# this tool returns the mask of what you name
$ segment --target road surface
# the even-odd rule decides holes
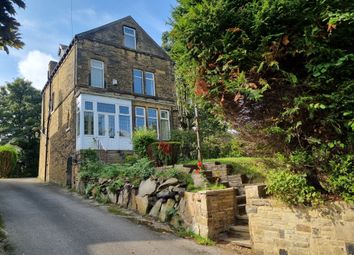
[[[3,217],[9,236],[10,243],[15,249],[13,254],[24,255],[146,255],[154,254],[163,255],[183,255],[187,254],[198,255],[231,254],[216,247],[208,247],[197,245],[193,241],[182,239],[170,234],[156,232],[144,226],[136,224],[124,218],[107,213],[105,210],[74,196],[62,189],[53,185],[42,183],[35,179],[0,179],[0,213]]]

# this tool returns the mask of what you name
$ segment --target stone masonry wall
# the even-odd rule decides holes
[[[322,206],[317,209],[302,207],[295,207],[291,208],[275,200],[271,199],[262,198],[264,188],[257,186],[246,186],[247,209],[249,220],[250,232],[254,250],[256,254],[303,255],[345,255],[354,254],[354,207],[342,202],[332,202]]]
[[[186,227],[196,233],[204,237],[215,238],[220,232],[225,231],[229,228],[229,226],[234,224],[235,191],[232,187],[228,189],[211,191],[204,191],[196,193],[189,192],[185,192],[183,200],[180,203],[179,213]]]
[[[44,89],[45,100],[42,109],[44,113],[44,132],[41,133],[40,142],[40,151],[39,174],[40,179],[45,180],[46,148],[46,135],[49,134],[47,164],[47,181],[56,183],[62,185],[66,185],[66,175],[67,159],[75,154],[75,134],[76,130],[75,125],[75,112],[76,107],[75,100],[74,81],[75,77],[74,72],[75,63],[76,47],[72,47],[62,64],[52,79],[51,83]],[[49,127],[47,123],[50,93],[49,94],[50,86],[54,97],[54,108],[50,115]]]

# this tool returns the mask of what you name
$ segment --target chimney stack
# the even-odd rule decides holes
[[[50,77],[54,70],[57,64],[57,62],[55,61],[50,61],[48,65],[48,78]]]

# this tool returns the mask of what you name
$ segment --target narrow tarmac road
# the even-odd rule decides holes
[[[155,232],[144,226],[135,224],[124,218],[110,214],[105,211],[70,194],[61,188],[48,184],[42,183],[35,179],[0,179],[0,213],[3,217],[9,236],[10,243],[14,246],[15,250],[13,254],[24,255],[148,255],[152,254],[165,255],[182,255],[186,254],[197,255],[214,255],[218,254],[229,255],[228,251],[221,250],[215,247],[205,247],[196,244],[192,241],[182,239],[170,234]]]

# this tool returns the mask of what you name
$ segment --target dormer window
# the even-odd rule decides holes
[[[136,49],[136,33],[135,29],[128,27],[124,26],[123,28],[124,36],[124,46],[128,48],[135,49]]]

